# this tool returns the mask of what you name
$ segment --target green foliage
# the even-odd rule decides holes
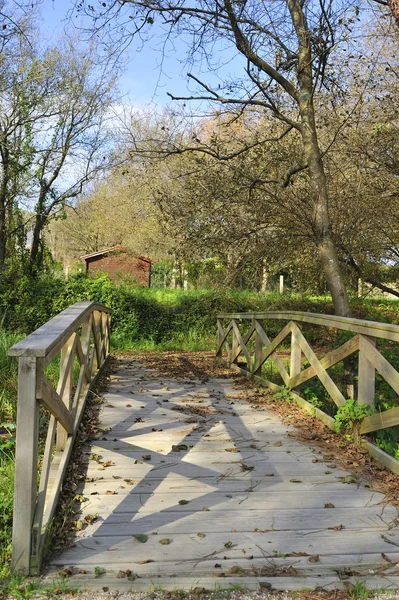
[[[343,405],[339,407],[334,418],[336,423],[336,429],[338,432],[347,431],[352,431],[355,424],[361,422],[363,418],[372,414],[374,408],[367,404],[359,405],[355,399],[348,399]]]
[[[11,558],[11,545],[12,523],[13,500],[14,480],[14,461],[12,456],[5,456],[3,453],[0,457],[0,580],[9,576],[9,562]]]
[[[274,394],[273,395],[274,398],[278,400],[283,400],[288,403],[292,401],[291,391],[286,386],[282,386],[280,391]]]

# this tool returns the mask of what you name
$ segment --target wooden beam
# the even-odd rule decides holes
[[[395,341],[399,341],[399,326],[396,325],[345,317],[304,312],[300,311],[267,311],[255,313],[222,313],[217,315],[217,318],[226,319],[256,319],[260,320],[269,319],[274,319],[309,323],[326,327],[331,327],[365,335]]]
[[[73,434],[73,420],[70,413],[52,385],[45,375],[42,375],[42,380],[41,384],[42,396],[41,401],[47,409],[61,424],[68,434]]]
[[[233,325],[233,329],[237,342],[237,346],[236,350],[232,353],[231,362],[235,361],[241,353],[245,356],[248,366],[249,370],[253,370],[251,368],[252,362],[251,357],[247,348],[246,347],[246,343],[242,337],[240,332],[238,326],[234,320]],[[252,335],[255,329],[253,326],[250,331],[251,335]],[[249,339],[250,336],[245,336]]]
[[[47,357],[51,351],[54,357],[60,350],[66,341],[79,327],[94,310],[110,313],[109,309],[100,304],[92,302],[79,302],[61,312],[61,313],[36,330],[31,334],[10,348],[8,354],[11,356],[28,356]]]
[[[386,428],[395,426],[399,424],[399,407],[394,407],[394,408],[386,410],[382,412],[376,412],[375,414],[368,416],[363,419],[359,430],[360,434],[364,434]]]
[[[369,359],[371,347],[375,349],[376,339],[363,336],[360,335],[358,377],[358,404],[363,404],[374,405],[375,397],[375,368],[373,363]]]
[[[396,370],[380,353],[374,346],[369,339],[362,336],[360,343],[360,352],[365,354],[366,358],[394,390],[399,395],[399,374]]]
[[[32,526],[35,512],[37,485],[39,410],[39,404],[36,399],[36,376],[37,372],[36,365],[37,361],[36,357],[27,356],[19,359],[17,425],[15,470],[14,509],[12,546],[13,550],[12,559],[12,570],[29,575],[30,571],[30,560],[32,541]]]
[[[296,330],[298,342],[303,352],[316,373],[317,376],[337,406],[343,405],[346,401],[343,395],[321,364],[319,360],[313,351],[297,325],[293,323],[291,323],[293,331]]]
[[[259,360],[254,366],[254,370],[259,369],[263,364],[282,342],[291,332],[291,323],[288,323],[280,332],[274,339],[271,343],[269,339],[263,329],[259,329],[258,332],[262,340],[266,347]]]
[[[319,361],[321,366],[325,369],[327,369],[341,361],[348,356],[359,350],[359,336],[357,335],[338,348],[333,350],[327,354],[321,359]],[[301,372],[290,380],[290,386],[292,389],[311,379],[317,375],[312,365]]]

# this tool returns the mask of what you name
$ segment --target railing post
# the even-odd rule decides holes
[[[259,320],[255,319],[255,327],[256,331],[255,338],[255,346],[254,365],[253,374],[257,376],[261,376],[262,372],[262,365],[256,369],[256,365],[257,365],[261,358],[262,352],[262,339],[258,329],[263,329],[263,322]]]
[[[375,396],[375,366],[367,359],[367,350],[362,342],[365,339],[374,346],[376,345],[376,337],[360,336],[359,353],[358,378],[358,404],[366,404],[373,405]]]
[[[14,501],[12,570],[29,575],[32,540],[32,527],[35,509],[37,489],[38,457],[39,407],[36,397],[37,359],[33,356],[21,356],[19,360],[17,417],[16,465]]]
[[[291,379],[295,376],[299,374],[301,370],[301,361],[302,351],[299,343],[298,336],[298,330],[294,327],[292,331],[291,338],[291,343],[290,366],[290,377]],[[299,328],[301,324],[296,323],[297,327]]]
[[[239,346],[239,344],[237,336],[235,331],[233,327],[232,332],[232,341],[231,354],[229,358],[229,363],[232,364],[236,363],[238,359],[238,356],[234,357]],[[233,319],[233,321],[237,326],[238,329],[238,324],[237,324],[235,319]]]
[[[223,338],[224,333],[223,326],[221,322],[221,319],[217,318],[217,350],[216,357],[221,359],[223,350],[221,343]]]

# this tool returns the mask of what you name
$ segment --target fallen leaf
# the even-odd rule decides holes
[[[327,528],[330,530],[340,531],[340,530],[344,529],[344,527],[341,523],[340,525],[329,527]]]
[[[137,459],[136,459],[134,463],[135,464],[143,464],[142,461],[141,461]]]
[[[290,482],[295,483],[302,483],[302,480],[296,479],[290,479]]]
[[[148,536],[144,534],[134,534],[133,537],[138,541],[142,543],[146,543],[148,540]]]
[[[225,548],[229,548],[234,544],[230,541],[229,541],[225,543],[224,546]]]
[[[206,512],[210,510],[210,509],[205,506],[202,508],[203,509],[201,510]]]
[[[145,564],[152,563],[155,561],[152,559],[143,559],[145,560],[137,561],[136,560],[136,564],[142,565]]]
[[[160,540],[159,539],[159,543],[163,545],[168,545],[170,544],[172,540],[168,538],[164,538]]]
[[[60,576],[69,577],[73,575],[75,571],[75,568],[72,566],[70,566],[58,572]]]
[[[121,476],[113,475],[113,477],[112,475],[113,479],[121,479]]]
[[[201,532],[196,535],[200,538],[205,538],[206,536],[206,534],[205,533],[201,533]]]
[[[94,570],[95,574],[95,577],[99,577],[100,576],[106,572],[106,569],[102,567],[97,566]]]
[[[319,562],[320,558],[319,560],[319,555],[312,555],[314,556],[310,556],[310,558],[308,560],[309,563],[315,563]]]
[[[233,452],[235,453],[239,451],[237,449],[233,447],[234,448],[226,448],[225,451],[229,452]]]
[[[91,524],[97,520],[98,518],[98,514],[89,514],[84,517],[84,521],[89,524]]]
[[[331,508],[335,508],[334,504],[330,503],[326,503],[324,506],[324,508],[331,509]]]
[[[144,422],[144,420],[140,417],[136,417],[135,422],[138,423]]]
[[[277,447],[281,447],[282,446],[282,442],[280,441],[278,441],[274,443],[273,446]]]
[[[144,389],[143,388],[139,388],[138,391],[138,393],[143,393],[144,391]]]
[[[178,452],[188,450],[188,446],[185,444],[180,444],[178,445],[172,445],[172,452]]]
[[[184,499],[180,500],[178,502],[179,505],[185,505],[189,503],[189,501]]]
[[[288,553],[284,556],[289,557],[296,557],[309,556],[309,554],[305,552],[290,552],[292,553]]]
[[[221,564],[217,563],[215,563],[214,568],[222,568]]]
[[[358,484],[359,484],[358,478],[355,477],[351,475],[347,475],[349,476],[341,477],[340,478],[342,483],[349,484],[353,483]]]
[[[113,465],[113,462],[109,460],[103,463],[103,467],[108,467]]]
[[[144,455],[141,457],[145,460],[151,460],[151,455],[149,454],[145,455]]]
[[[108,490],[106,491],[106,495],[116,495],[117,493],[116,491]]]

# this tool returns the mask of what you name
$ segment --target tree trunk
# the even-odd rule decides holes
[[[298,41],[298,58],[297,73],[299,88],[296,98],[298,105],[301,119],[300,129],[304,151],[304,157],[308,167],[311,189],[311,196],[314,212],[313,222],[315,241],[321,264],[332,297],[335,313],[341,316],[350,316],[350,309],[343,277],[331,229],[328,207],[328,190],[322,157],[318,141],[313,99],[314,87],[312,68],[312,54],[309,28],[303,8],[303,3],[298,0],[287,0],[288,5]]]
[[[37,214],[35,221],[32,238],[32,244],[30,254],[30,271],[33,272],[36,267],[40,266],[42,256],[41,249],[42,245],[41,238],[41,234],[46,221]]]

